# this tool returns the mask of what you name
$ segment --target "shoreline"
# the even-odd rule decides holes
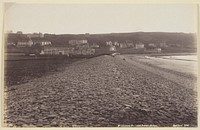
[[[62,55],[64,56],[41,56],[43,55],[39,56],[33,56],[17,55],[5,55],[4,57],[4,61],[11,61],[26,60],[49,60],[62,59],[66,59],[81,58],[92,58],[97,57],[102,55],[100,53],[99,55],[83,56],[74,56],[70,57],[66,56]],[[197,53],[145,53],[143,54],[122,54],[125,55],[139,55],[143,56],[141,55],[154,56],[174,56],[189,55],[197,55]]]
[[[198,66],[198,62],[195,60],[187,60],[187,58],[185,59],[167,58],[159,57],[155,56],[138,56],[128,55],[124,57],[126,57],[130,59],[132,59],[136,60],[140,63],[156,68],[161,70],[168,71],[174,73],[176,72],[177,73],[180,75],[184,75],[189,78],[190,78],[190,76],[197,78],[198,70],[197,71]]]

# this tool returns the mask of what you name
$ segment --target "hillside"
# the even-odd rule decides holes
[[[168,52],[177,52],[175,51],[182,52],[196,52],[197,47],[196,40],[196,35],[193,33],[177,33],[157,32],[134,32],[132,33],[119,33],[99,34],[49,34],[44,34],[44,37],[39,38],[39,40],[44,40],[51,41],[52,45],[60,46],[64,45],[68,45],[68,41],[70,40],[87,39],[90,44],[96,43],[97,44],[102,48],[106,47],[106,42],[110,41],[115,42],[115,41],[120,43],[121,44],[126,43],[124,42],[130,41],[134,43],[142,42],[146,46],[150,43],[159,44],[163,42],[170,46],[169,47],[167,51]],[[6,43],[11,42],[17,45],[17,41],[26,41],[27,39],[27,35],[25,34],[19,34],[11,33],[6,36]]]
[[[106,41],[114,41],[123,42],[128,41],[141,42],[145,44],[152,43],[156,43],[165,42],[168,44],[180,44],[186,47],[190,47],[195,45],[196,43],[195,38],[195,34],[189,33],[173,33],[155,32],[136,32],[134,33],[120,33],[102,34],[92,34],[88,36],[88,35],[81,34],[79,35],[68,35],[70,34],[58,35],[47,34],[46,33],[45,38],[51,41],[55,44],[63,44],[72,39],[87,39],[89,43],[94,43],[94,42],[99,44],[102,46],[104,46]]]

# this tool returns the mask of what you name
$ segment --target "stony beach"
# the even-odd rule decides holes
[[[174,125],[187,126],[197,126],[197,102],[196,79],[197,78],[185,76],[185,74],[178,73],[156,68],[132,58],[123,58],[119,56],[114,57],[106,55],[75,62],[67,66],[61,71],[40,77],[41,78],[36,78],[26,83],[9,87],[5,87],[5,93],[6,97],[5,101],[6,109],[5,124],[9,127],[71,127],[75,126],[94,127],[115,127],[119,125],[153,125],[170,127]]]

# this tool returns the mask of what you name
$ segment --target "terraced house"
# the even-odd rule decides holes
[[[87,47],[89,48],[76,48],[72,47],[60,46],[61,47],[53,46],[44,46],[40,54],[43,55],[60,55],[71,56],[75,55],[73,56],[82,55],[91,55],[95,54],[95,49],[91,48]]]
[[[33,42],[34,45],[38,45],[42,46],[51,45],[51,41],[44,39],[46,38],[36,37],[32,37],[34,38],[30,38]]]
[[[48,55],[64,55],[69,56],[70,50],[68,47],[60,47],[48,46],[44,46],[42,52],[41,50],[41,54]]]

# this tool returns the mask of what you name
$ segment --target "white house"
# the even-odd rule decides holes
[[[88,43],[87,40],[83,39],[81,40],[69,40],[69,44],[72,45],[76,45],[87,44]]]
[[[156,44],[152,43],[149,43],[148,46],[151,47],[156,47]]]
[[[41,53],[41,54],[50,55],[65,55],[69,56],[70,50],[69,48],[65,47],[56,47],[48,46],[44,46],[44,48]]]
[[[33,44],[36,45],[37,44],[43,46],[51,45],[51,42],[50,41],[42,40],[34,40]]]
[[[116,46],[120,46],[120,44],[119,43],[115,41],[114,44]]]
[[[51,42],[49,41],[42,41],[41,44],[42,46],[51,45]]]
[[[25,41],[18,41],[17,43],[17,47],[29,47],[33,45],[33,42],[30,38],[28,41],[24,40]]]
[[[138,43],[136,43],[135,48],[138,49],[143,49],[144,48],[144,44],[140,42]]]
[[[114,46],[110,46],[109,51],[116,51],[116,47]]]
[[[107,46],[112,46],[112,41],[109,41],[107,42],[106,43]]]

